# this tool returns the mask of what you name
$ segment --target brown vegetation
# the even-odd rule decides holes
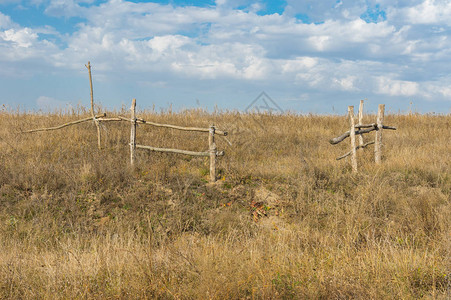
[[[129,168],[129,123],[102,123],[102,150],[98,150],[95,124],[90,122],[51,132],[20,134],[21,130],[53,126],[85,117],[90,114],[23,114],[3,112],[0,117],[0,298],[31,299],[179,298],[183,299],[354,298],[446,298],[450,292],[451,116],[415,115],[386,115],[386,123],[399,129],[385,132],[383,164],[375,167],[371,147],[358,153],[359,173],[352,175],[349,160],[335,161],[336,157],[348,151],[349,143],[333,146],[327,141],[348,129],[346,116],[246,115],[229,112],[214,114],[194,110],[176,114],[168,112],[141,112],[139,116],[152,121],[179,125],[205,127],[214,122],[219,129],[228,130],[231,146],[221,137],[217,137],[218,149],[226,151],[226,156],[218,158],[219,182],[208,184],[208,158],[138,151],[135,171]],[[208,134],[138,126],[137,142],[145,145],[203,151],[208,149]],[[367,116],[368,123],[376,116]]]

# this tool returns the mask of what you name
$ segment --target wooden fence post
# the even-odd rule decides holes
[[[134,166],[136,155],[135,157],[136,143],[136,99],[132,99],[131,114],[131,126],[130,145],[130,160],[131,166]]]
[[[93,88],[92,80],[91,67],[91,66],[89,60],[87,65],[85,65],[88,70],[89,74],[90,85],[91,105],[91,113],[92,117],[97,129],[98,144],[98,148],[100,151],[101,147],[101,134],[99,122],[96,118],[94,110]]]
[[[211,125],[209,131],[209,143],[210,163],[210,182],[215,182],[216,180],[216,150],[217,152],[215,141],[214,134],[215,136],[215,129],[214,125]]]
[[[357,167],[356,150],[355,131],[354,112],[354,107],[352,106],[348,106],[348,111],[350,122],[350,130],[351,150],[351,160],[352,170],[355,174],[357,171]]]
[[[358,115],[358,125],[362,125],[363,123],[363,114],[364,100],[360,100],[359,110]],[[364,148],[363,147],[364,143],[363,134],[359,134],[359,140],[360,152],[363,152]]]
[[[377,124],[375,140],[375,161],[376,165],[381,163],[382,153],[382,133],[383,129],[384,115],[385,105],[383,104],[379,104],[378,108],[377,119]]]

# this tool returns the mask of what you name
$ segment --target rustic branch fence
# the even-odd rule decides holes
[[[351,150],[347,153],[337,158],[338,161],[348,156],[351,156],[351,163],[353,172],[357,172],[357,150],[366,148],[368,146],[374,144],[375,146],[374,152],[375,156],[375,163],[380,165],[382,157],[382,135],[383,129],[396,130],[396,128],[394,127],[383,125],[385,105],[381,103],[378,107],[378,110],[376,123],[370,124],[362,124],[363,118],[363,100],[360,101],[358,116],[358,125],[355,124],[354,115],[354,106],[348,106],[348,114],[350,125],[350,130],[337,137],[330,140],[330,144],[335,145],[350,137],[351,146]],[[376,131],[375,141],[364,143],[363,134]],[[359,135],[359,145],[356,147],[356,135]]]
[[[136,100],[133,98],[131,109],[131,119],[127,119],[123,117],[118,118],[122,120],[131,122],[130,149],[130,162],[133,167],[136,157],[136,149],[146,149],[151,151],[160,152],[181,154],[193,156],[197,156],[210,157],[210,182],[216,182],[216,157],[225,155],[224,151],[218,151],[215,142],[215,134],[225,136],[227,136],[227,132],[218,130],[212,125],[208,128],[185,127],[173,125],[150,122],[136,117]],[[137,124],[149,125],[151,126],[169,128],[178,130],[209,133],[209,147],[208,151],[202,152],[197,152],[185,150],[165,148],[159,148],[150,146],[142,145],[136,143],[136,130]]]
[[[91,68],[90,61],[86,66],[89,73],[91,104],[91,117],[73,121],[52,127],[34,129],[30,130],[22,131],[22,133],[30,133],[57,130],[73,125],[79,124],[90,121],[93,121],[97,130],[97,139],[98,149],[101,150],[101,139],[100,122],[121,121],[126,121],[131,122],[130,147],[130,164],[134,166],[136,158],[136,149],[146,149],[152,151],[161,152],[182,154],[194,156],[199,156],[210,157],[210,182],[216,182],[216,157],[224,155],[224,151],[217,151],[215,140],[215,134],[225,136],[227,136],[227,132],[218,130],[213,124],[208,128],[185,127],[167,124],[161,124],[148,121],[136,117],[136,99],[133,98],[131,110],[131,118],[120,116],[109,118],[106,117],[106,113],[96,115],[94,111],[94,101]],[[137,124],[151,125],[152,126],[169,128],[179,130],[201,132],[209,133],[209,147],[208,151],[202,152],[197,152],[177,149],[161,148],[136,144],[136,134]]]
[[[99,150],[101,149],[101,141],[100,122],[119,121],[126,121],[131,123],[130,140],[130,164],[134,166],[136,159],[136,149],[144,149],[152,151],[160,152],[181,154],[195,156],[210,157],[210,182],[216,182],[216,158],[224,155],[224,151],[218,151],[215,142],[215,135],[227,136],[227,132],[218,130],[213,124],[208,128],[186,127],[168,124],[163,124],[147,121],[140,118],[136,117],[136,99],[132,99],[131,114],[130,118],[120,116],[109,118],[106,117],[106,113],[96,115],[94,111],[94,103],[92,79],[90,61],[86,66],[89,73],[91,104],[91,117],[69,122],[58,126],[21,131],[24,133],[29,133],[56,130],[69,126],[87,122],[92,120],[96,126],[98,146]],[[357,150],[363,149],[372,144],[375,144],[375,163],[380,165],[382,157],[382,129],[397,130],[393,127],[383,125],[385,105],[379,104],[376,123],[370,124],[362,124],[363,118],[363,100],[360,101],[358,116],[358,125],[355,124],[353,106],[348,106],[348,113],[350,125],[350,130],[337,137],[334,138],[329,141],[332,145],[338,144],[350,136],[351,144],[351,150],[347,153],[337,158],[337,161],[351,155],[352,172],[357,172]],[[203,152],[198,152],[185,150],[165,148],[159,148],[150,146],[142,145],[136,143],[136,131],[138,123],[140,124],[186,131],[209,133],[208,144],[209,142],[208,150]],[[364,143],[363,134],[376,131],[375,141]],[[356,137],[358,135],[359,145],[356,147]]]

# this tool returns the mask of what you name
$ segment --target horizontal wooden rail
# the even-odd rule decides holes
[[[210,153],[209,151],[205,152],[199,152],[183,150],[178,149],[162,148],[140,145],[136,144],[136,148],[145,149],[152,151],[161,152],[173,153],[189,155],[194,156],[202,156],[207,157],[211,154]],[[224,155],[224,151],[220,151],[216,153],[216,156],[222,156]]]
[[[376,142],[372,141],[367,143],[366,144],[357,146],[355,149],[357,150],[363,148],[364,148],[375,143]],[[349,152],[337,158],[336,159],[336,160],[340,160],[352,154],[352,151],[349,151]]]
[[[207,133],[211,130],[208,128],[186,127],[167,124],[163,124],[147,121],[143,119],[139,118],[136,118],[136,122],[142,124],[149,125],[157,127],[162,127],[180,130],[187,131],[203,132]],[[226,136],[229,134],[225,131],[215,130],[215,134]],[[117,117],[124,121],[132,122],[133,120],[121,116]]]
[[[180,130],[187,131],[203,132],[208,133],[210,129],[208,128],[187,127],[185,127],[167,124],[162,124],[146,121],[141,119],[137,119],[137,122],[142,124],[154,126],[158,127],[162,127]],[[224,131],[216,130],[215,129],[215,134],[217,134],[227,136],[228,133]]]
[[[371,123],[373,124],[363,124],[355,125],[355,128],[360,128],[358,129],[363,128],[368,128],[375,127],[378,125],[375,123]]]
[[[365,129],[360,129],[355,131],[355,135],[361,134],[368,133],[375,130],[379,130],[378,129],[376,124],[367,124],[363,125],[359,125],[354,127],[367,128]],[[330,144],[337,144],[344,140],[348,137],[350,136],[350,131],[348,131],[343,134],[342,135],[337,137],[330,140],[329,141]],[[394,127],[382,125],[382,129],[396,130],[396,128]]]
[[[117,121],[124,121],[120,118],[116,117],[111,117],[113,118],[98,118],[97,120],[100,122]]]
[[[57,126],[53,127],[36,129],[24,131],[21,132],[23,133],[28,133],[46,131],[57,130],[68,126],[77,124],[89,121],[91,121],[94,119],[91,117],[87,118],[86,118],[70,122]],[[98,115],[97,115],[93,118],[95,119],[106,116],[105,112],[104,114]]]
[[[207,157],[209,156],[209,152],[197,152],[184,150],[165,148],[160,148],[148,146],[140,145],[138,145],[137,143],[136,148],[145,149],[152,151],[160,152],[175,153],[188,155],[195,156],[203,156]]]

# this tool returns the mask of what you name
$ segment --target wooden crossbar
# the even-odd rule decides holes
[[[206,157],[210,156],[210,152],[197,152],[184,150],[167,148],[161,148],[148,146],[140,145],[138,145],[137,143],[136,148],[145,149],[152,151],[161,152],[173,153],[189,155],[194,156],[202,156]]]
[[[355,135],[361,134],[368,133],[378,129],[378,126],[375,124],[365,124],[363,125],[359,125],[354,127],[357,128],[367,128],[365,129],[360,129],[355,131]],[[330,140],[329,139],[329,143],[334,145],[339,143],[344,140],[350,136],[350,131],[348,131],[337,137]],[[382,125],[382,129],[395,130],[397,128],[389,126],[383,125]]]
[[[57,130],[68,126],[78,124],[89,121],[92,121],[93,119],[92,117],[88,117],[90,118],[86,118],[70,122],[60,125],[53,127],[43,128],[35,129],[24,131],[21,132],[23,133],[28,133],[46,131]],[[101,115],[97,115],[93,118],[95,119],[101,117],[105,117],[106,115],[105,113]]]

